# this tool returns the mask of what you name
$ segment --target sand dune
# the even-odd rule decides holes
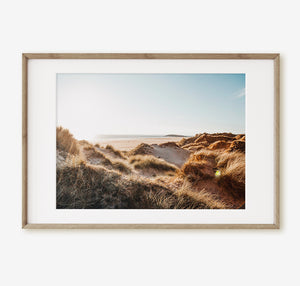
[[[168,137],[158,138],[146,138],[138,140],[119,140],[109,141],[93,144],[85,140],[77,141],[67,129],[57,128],[57,208],[137,208],[172,209],[176,208],[193,209],[245,208],[245,134],[220,133],[216,134],[198,134],[189,138]]]
[[[179,167],[181,167],[186,161],[189,157],[190,156],[190,152],[186,150],[182,149],[177,146],[163,146],[155,144],[152,145],[153,149],[153,153],[152,154],[156,157],[161,158]]]

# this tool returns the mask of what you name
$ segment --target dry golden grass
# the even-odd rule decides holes
[[[68,129],[64,129],[62,126],[56,128],[56,139],[57,149],[60,150],[64,151],[70,154],[76,155],[80,152],[77,141],[69,131]]]
[[[146,197],[139,183],[132,180],[127,180],[122,177],[120,173],[114,171],[110,171],[100,166],[95,166],[87,164],[82,164],[77,167],[67,167],[61,170],[57,170],[57,208],[143,208],[149,204],[145,200]]]
[[[242,163],[240,164],[245,165],[245,155],[241,152],[236,151],[234,152],[228,152],[218,153],[216,157],[217,167],[219,168],[223,168],[223,169],[228,167],[232,164],[234,164],[237,162]]]
[[[205,204],[211,209],[224,209],[226,208],[226,204],[218,199],[215,195],[211,194],[204,190],[202,190],[198,192],[193,191],[193,186],[188,182],[186,180],[176,193],[178,197],[181,197],[185,199],[188,198],[194,202],[201,202]]]
[[[195,143],[195,141],[199,136],[199,134],[196,134],[195,136],[187,138],[183,138],[176,144],[181,147],[182,147],[188,144]]]
[[[94,146],[90,145],[91,146],[86,146],[83,148],[84,152],[87,162],[93,165],[102,165],[109,169],[113,169],[127,174],[131,173],[131,168],[127,166],[127,164],[119,160],[115,160],[107,158],[103,153],[97,150]]]
[[[182,148],[191,152],[196,152],[204,149],[206,147],[201,144],[197,144],[197,146],[183,147]]]
[[[222,134],[208,134],[204,133],[195,140],[195,143],[208,142],[209,144],[213,143],[217,141],[232,141],[232,137],[231,136],[227,136]]]
[[[193,161],[195,162],[189,162],[183,165],[182,169],[181,170],[182,172],[189,180],[194,182],[203,180],[212,179],[216,176],[213,170],[207,161],[201,161],[197,162]]]
[[[230,142],[225,142],[227,141],[219,140],[221,141],[217,141],[211,144],[210,144],[208,148],[211,150],[226,149],[230,146]]]
[[[118,150],[117,150],[111,145],[107,145],[105,148],[111,152],[116,156],[123,159],[127,159],[126,158],[122,152]]]
[[[120,178],[120,174],[112,171],[109,171],[102,167],[93,166],[83,163],[79,166],[69,166],[57,171],[57,208],[91,208],[99,206],[98,197],[101,197],[101,201],[106,199],[106,197],[100,195],[104,187],[106,188],[108,197],[110,191],[114,192],[114,182]]]
[[[138,155],[144,155],[151,154],[153,149],[153,147],[147,144],[143,143],[140,144],[136,147],[130,151],[128,153],[129,156]]]
[[[101,164],[105,166],[111,166],[112,164],[111,160],[107,158],[104,154],[95,149],[95,147],[91,145],[87,146],[86,146],[83,148],[87,161],[92,164],[97,164],[95,165]]]
[[[190,163],[192,161],[199,161],[206,160],[212,163],[216,161],[215,160],[216,154],[219,154],[215,151],[207,150],[208,149],[205,149],[198,151],[192,154],[189,159]]]
[[[228,151],[233,152],[231,151],[236,151],[245,152],[245,141],[241,140],[236,140],[232,142],[228,149]]]
[[[244,153],[237,151],[233,152],[220,154],[217,158],[217,166],[220,171],[220,177],[218,183],[221,187],[231,193],[233,197],[240,198],[245,198],[245,157]]]
[[[213,170],[215,163],[215,152],[209,150],[205,150],[205,149],[200,151],[196,152],[190,156],[189,160],[183,165],[179,173],[178,172],[179,176],[185,177],[191,182],[199,182],[199,181],[212,179],[215,177],[214,168]]]
[[[242,200],[245,198],[245,154],[239,151],[229,152],[222,152],[218,150],[214,151],[210,150],[202,150],[191,155],[188,161],[184,164],[179,173],[179,176],[192,183],[195,189],[207,188],[214,189],[214,192],[223,192],[229,195],[235,199]]]
[[[239,140],[245,136],[243,134],[239,134],[233,138],[235,139],[233,140]]]
[[[230,144],[237,140],[245,141],[245,137],[244,134],[234,135],[236,134],[228,133],[220,133],[210,134],[205,133],[201,134],[197,134],[193,137],[187,138],[183,138],[180,142],[176,143],[181,147],[188,150],[193,151],[197,151],[207,147],[212,150],[222,149],[226,149],[229,148]],[[236,148],[240,148],[238,150],[243,151],[240,149],[242,145],[240,145]],[[233,151],[237,149],[232,149],[232,151]]]
[[[70,166],[57,170],[57,209],[64,209],[68,208],[75,209],[87,208],[94,209],[110,208],[119,209],[192,209],[224,208],[222,204],[217,202],[213,203],[213,198],[204,193],[197,195],[183,188],[177,192],[166,187],[146,179],[139,179],[133,176],[126,178],[117,172],[108,170],[100,166],[94,166],[83,163],[78,166]]]
[[[129,159],[129,163],[133,165],[135,169],[145,170],[146,169],[153,169],[159,171],[171,171],[175,172],[178,168],[174,165],[169,163],[162,159],[159,159],[151,155],[134,155],[136,156],[131,156]]]
[[[98,143],[94,145],[85,140],[77,141],[68,130],[58,126],[57,131],[57,208],[86,208],[161,209],[219,209],[231,207],[238,208],[243,205],[245,196],[245,154],[235,149],[228,151],[220,149],[225,143],[231,145],[235,142],[243,142],[233,144],[244,144],[245,137],[224,133],[210,135],[206,134],[199,134],[192,138],[187,138],[181,141],[189,148],[201,149],[192,154],[180,170],[174,165],[151,155],[153,147],[146,144],[140,144],[137,148],[125,154],[109,145],[103,150]],[[209,145],[208,141],[218,139],[226,137],[224,141],[214,141],[211,145],[215,150],[207,149]],[[238,202],[226,201],[227,197],[223,194],[229,194]],[[161,146],[171,146],[183,145],[174,143],[168,143]],[[201,137],[202,142],[194,143]]]
[[[163,143],[159,144],[159,146],[164,147],[169,147],[178,148],[178,146],[176,142],[165,142],[167,143]]]
[[[131,169],[127,164],[122,161],[118,160],[114,160],[113,162],[112,160],[112,168],[115,170],[117,170],[121,172],[126,174],[130,174],[131,173]]]
[[[198,147],[206,148],[208,145],[209,144],[197,143],[191,143],[187,144],[181,147],[183,148]]]

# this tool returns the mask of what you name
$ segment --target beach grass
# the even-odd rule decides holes
[[[245,204],[245,155],[242,142],[245,142],[245,136],[227,133],[209,134],[198,134],[193,137],[181,139],[177,143],[161,141],[164,143],[156,145],[141,144],[125,152],[108,143],[104,149],[99,143],[93,144],[85,140],[77,141],[70,132],[62,127],[57,127],[57,208],[67,208],[148,209],[212,209],[239,208]],[[175,158],[183,153],[188,155],[182,165]],[[176,165],[170,162],[178,162]]]

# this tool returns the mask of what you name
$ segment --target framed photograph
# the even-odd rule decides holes
[[[23,60],[23,174],[22,227],[27,229],[40,228],[174,228],[180,229],[205,228],[279,228],[279,54],[49,54],[22,54]]]

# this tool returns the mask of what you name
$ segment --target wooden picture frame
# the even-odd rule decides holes
[[[78,53],[24,53],[22,56],[22,150],[22,228],[27,229],[280,229],[280,160],[280,95],[280,55],[277,53],[257,53],[245,54],[241,53],[225,54],[211,54],[193,53],[189,54],[169,53]],[[197,224],[193,223],[183,224],[130,224],[116,223],[112,224],[66,223],[59,224],[55,223],[30,223],[28,220],[28,169],[31,167],[28,158],[28,81],[29,77],[28,72],[29,61],[37,59],[54,60],[65,60],[69,59],[76,60],[100,60],[104,59],[113,60],[119,59],[132,60],[193,60],[197,59],[202,60],[272,60],[274,64],[274,94],[273,98],[274,106],[274,136],[273,140],[274,146],[274,179],[274,203],[273,207],[274,215],[274,222],[269,224],[241,224],[237,223],[233,224]]]

